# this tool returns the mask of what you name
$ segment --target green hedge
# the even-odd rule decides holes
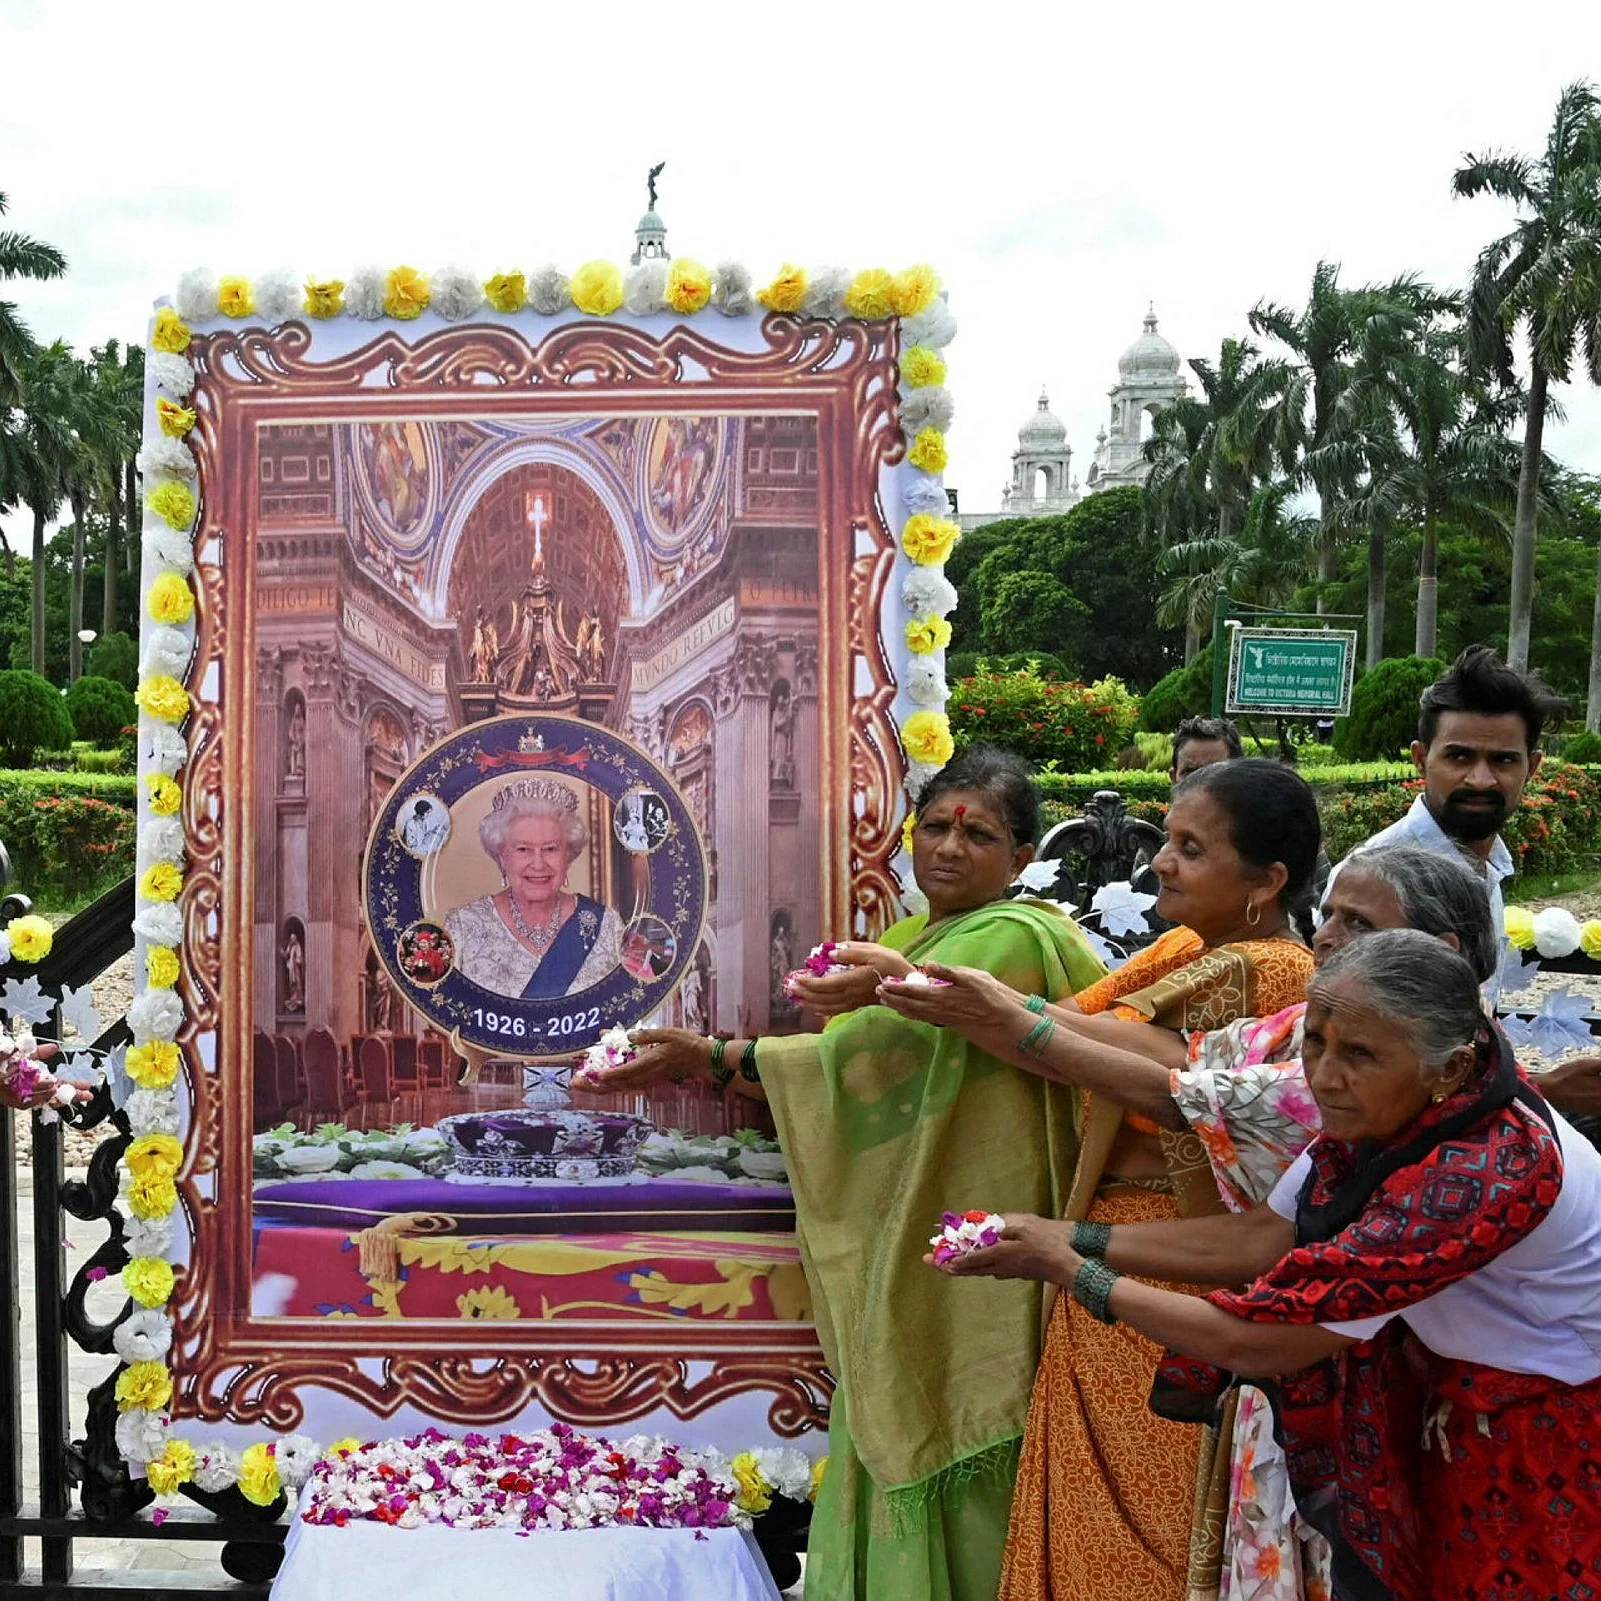
[[[1082,810],[1097,790],[1116,789],[1128,800],[1147,799],[1165,803],[1171,786],[1166,770],[1112,770],[1067,774],[1044,771],[1036,777],[1043,800],[1066,808],[1064,815],[1073,815]],[[1303,774],[1315,790],[1390,787],[1413,776],[1414,770],[1409,762],[1370,762],[1366,763],[1337,763],[1313,768]]]
[[[133,871],[137,830],[136,783],[134,776],[0,770],[0,836],[13,861],[14,887],[44,906],[68,902],[109,887]]]

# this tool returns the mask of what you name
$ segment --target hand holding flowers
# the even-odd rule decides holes
[[[1023,1213],[1010,1213],[992,1220],[989,1214],[968,1212],[960,1216],[955,1234],[961,1237],[961,1246],[941,1253],[940,1246],[948,1230],[944,1230],[931,1241],[932,1250],[924,1256],[924,1263],[952,1276],[984,1276],[1002,1279],[1027,1279],[1071,1285],[1083,1259],[1071,1248],[1074,1224]],[[977,1217],[985,1221],[971,1225],[971,1243],[960,1227],[961,1221]],[[991,1237],[990,1221],[1001,1223],[1000,1230]]]

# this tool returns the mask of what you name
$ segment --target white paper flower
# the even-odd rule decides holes
[[[1560,959],[1572,955],[1580,946],[1580,923],[1570,910],[1555,905],[1537,912],[1533,920],[1533,931],[1535,948],[1541,957],[1547,959]]]
[[[61,993],[60,1006],[62,1021],[76,1030],[82,1040],[92,1042],[104,1029],[104,1021],[94,1004],[91,985],[74,986],[64,985]]]
[[[901,333],[903,346],[920,345],[933,349],[942,349],[956,337],[957,322],[943,296],[936,299],[926,311],[901,320]]]
[[[902,601],[907,610],[916,617],[932,613],[944,617],[956,609],[958,596],[954,586],[939,568],[927,566],[913,566],[902,582]]]
[[[176,816],[155,816],[148,819],[139,829],[139,857],[145,863],[161,861],[181,864],[184,858],[184,836],[182,824]]]
[[[942,432],[948,430],[954,419],[954,403],[950,391],[942,387],[931,386],[911,391],[900,401],[899,411],[901,427],[908,436],[914,436],[925,427],[931,427]]]
[[[1148,928],[1147,911],[1156,904],[1157,896],[1147,893],[1134,891],[1126,880],[1103,885],[1092,898],[1091,909],[1100,915],[1102,926],[1113,937],[1145,933]]]
[[[659,260],[648,260],[630,269],[624,277],[624,307],[630,313],[637,316],[648,315],[663,309],[669,270],[667,263]]]
[[[165,1258],[170,1252],[173,1235],[172,1217],[170,1216],[146,1219],[130,1218],[125,1226],[125,1239],[130,1256],[144,1256]]]
[[[191,450],[179,440],[162,435],[156,435],[147,440],[135,458],[136,469],[147,480],[162,476],[193,478],[197,471],[197,465]]]
[[[176,1097],[171,1090],[157,1090],[137,1088],[128,1096],[123,1108],[131,1129],[136,1136],[153,1133],[176,1134],[180,1125]]]
[[[221,1441],[195,1442],[196,1460],[193,1477],[196,1487],[204,1493],[215,1494],[227,1489],[239,1479],[238,1457]]]
[[[172,1329],[170,1319],[164,1310],[139,1308],[113,1330],[113,1345],[119,1357],[126,1362],[154,1360],[164,1361],[172,1345]]]
[[[302,309],[302,292],[300,277],[284,269],[272,269],[255,279],[254,290],[257,317],[266,323],[274,326],[299,314]]]
[[[174,297],[174,308],[181,319],[190,324],[201,324],[216,317],[219,308],[218,285],[214,274],[205,269],[197,268],[184,273],[179,279]]]
[[[914,802],[926,786],[940,770],[939,766],[911,761],[908,765],[904,783],[907,792]]]
[[[802,312],[809,317],[837,317],[842,314],[844,294],[851,280],[851,274],[841,267],[824,266],[809,272],[807,286],[802,298]]]
[[[55,997],[45,992],[38,978],[31,975],[23,979],[7,979],[0,988],[0,1004],[11,1019],[10,1030],[14,1037],[17,1050],[24,1055],[31,1055],[35,1047],[29,1036],[25,1036],[18,1026],[19,1022],[42,1023],[49,1019],[55,1008]]]
[[[10,961],[11,953],[11,943],[9,935],[4,929],[0,929],[0,966]]]
[[[152,944],[175,946],[181,942],[183,934],[183,915],[176,903],[150,903],[142,908],[133,920],[133,931]]]
[[[924,513],[943,516],[948,515],[950,508],[949,496],[940,479],[928,474],[919,472],[910,474],[902,481],[902,503],[908,514]]]
[[[174,1038],[183,1021],[182,1003],[172,989],[150,988],[136,996],[127,1009],[126,1020],[137,1041],[144,1042],[155,1039],[170,1040]]]
[[[919,706],[936,708],[944,705],[949,696],[949,688],[943,671],[943,652],[925,656],[913,656],[906,672],[905,687],[909,697]]]
[[[142,1409],[132,1409],[120,1415],[115,1426],[115,1439],[120,1455],[129,1462],[142,1463],[154,1460],[162,1455],[166,1440],[166,1419],[162,1414]]]
[[[148,675],[163,674],[181,678],[186,671],[192,652],[191,640],[182,630],[166,625],[156,625],[151,630],[141,662],[141,672]]]
[[[570,304],[570,281],[567,275],[554,265],[548,264],[536,269],[529,277],[527,290],[529,307],[540,315],[557,315]]]
[[[146,564],[156,569],[171,568],[187,577],[194,569],[194,549],[192,536],[187,530],[175,530],[157,517],[148,518],[142,531],[142,550]]]
[[[188,760],[188,746],[183,734],[169,724],[142,717],[139,724],[139,748],[142,760],[148,765],[167,776],[173,776]]]
[[[299,1489],[307,1480],[324,1453],[323,1447],[308,1437],[300,1434],[292,1434],[278,1439],[274,1452],[274,1458],[282,1483],[290,1489]]]
[[[151,350],[146,355],[147,369],[156,385],[174,399],[182,400],[192,392],[195,381],[195,369],[186,357],[175,353]]]
[[[754,305],[749,271],[740,263],[730,261],[721,263],[715,268],[713,276],[712,304],[726,316],[739,316],[749,314]]]
[[[430,308],[443,318],[451,321],[460,320],[473,314],[484,304],[481,279],[457,265],[452,264],[439,269],[430,280]]]
[[[802,1451],[792,1448],[760,1448],[752,1453],[757,1469],[772,1487],[780,1494],[797,1501],[806,1501],[810,1492],[812,1465],[810,1460]]]
[[[383,270],[374,265],[360,268],[347,280],[344,295],[344,308],[347,314],[362,320],[379,320],[384,314],[383,305],[386,275]]]
[[[1031,862],[1025,866],[1013,882],[1033,891],[1037,892],[1050,889],[1055,885],[1060,865],[1059,861],[1040,859]]]
[[[913,881],[904,889],[901,896],[902,905],[908,916],[924,915],[929,909],[929,903],[926,897]]]

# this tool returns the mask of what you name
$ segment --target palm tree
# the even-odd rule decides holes
[[[1207,481],[1205,452],[1201,445],[1210,421],[1206,404],[1186,395],[1155,415],[1151,437],[1143,445],[1143,455],[1151,465],[1143,486],[1142,503],[1146,524],[1166,548],[1188,547],[1203,538],[1213,523],[1215,510]],[[1168,608],[1168,622],[1176,622],[1182,617],[1186,628],[1184,662],[1191,662],[1200,649],[1201,620],[1211,599],[1202,601],[1198,592]],[[1200,579],[1199,572],[1191,570],[1190,577]]]
[[[66,270],[66,260],[63,254],[52,246],[12,230],[0,230],[0,284],[16,279],[48,280],[61,276]],[[20,368],[34,348],[34,342],[28,330],[18,316],[14,303],[0,299],[0,419],[20,398]],[[7,211],[7,196],[0,192],[0,217]]]
[[[10,438],[10,463],[15,499],[28,506],[33,515],[31,662],[36,673],[45,671],[45,531],[66,495],[66,485],[79,445],[71,423],[74,357],[64,342],[59,342],[25,356],[18,373],[22,402],[19,425]]]
[[[118,630],[117,598],[122,532],[126,526],[131,545],[137,507],[126,497],[126,485],[140,436],[143,411],[144,351],[135,344],[120,352],[117,340],[91,350],[90,371],[93,391],[105,421],[99,465],[106,502],[107,528],[100,631],[103,636]]]
[[[1487,192],[1514,204],[1520,214],[1513,230],[1485,246],[1476,263],[1469,292],[1467,327],[1469,358],[1475,369],[1510,385],[1514,375],[1513,336],[1521,330],[1528,338],[1530,371],[1513,537],[1508,662],[1521,671],[1528,663],[1538,516],[1538,487],[1549,382],[1567,380],[1580,344],[1589,380],[1601,384],[1601,103],[1590,85],[1580,81],[1561,93],[1543,152],[1538,158],[1498,153],[1469,158],[1453,177],[1454,193],[1467,198]]]
[[[83,656],[85,560],[88,519],[93,503],[109,500],[112,480],[121,478],[121,465],[126,452],[126,438],[118,416],[104,390],[96,385],[89,364],[69,356],[65,394],[72,445],[65,462],[63,487],[71,509],[73,524],[69,601],[69,682],[81,677]],[[115,473],[108,471],[108,460],[115,462]]]

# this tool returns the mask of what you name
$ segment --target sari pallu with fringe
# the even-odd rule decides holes
[[[1053,1214],[1064,1202],[1078,1151],[1069,1090],[988,1056],[957,1034],[872,1005],[835,1020],[821,1034],[764,1039],[756,1057],[791,1175],[800,1241],[822,1347],[837,1384],[830,1427],[830,1461],[811,1524],[805,1591],[813,1601],[993,1601],[1018,1450],[1040,1347],[1041,1285],[952,1278],[930,1271],[921,1261],[944,1210],[973,1208]],[[1012,900],[928,924],[922,916],[897,923],[882,939],[910,959],[982,968],[1016,990],[1056,999],[1085,987],[1104,971],[1078,927],[1052,905]]]
[[[1360,1154],[1350,1145],[1320,1137],[1309,1148],[1313,1169],[1298,1201],[1295,1248],[1246,1290],[1213,1292],[1212,1303],[1252,1322],[1342,1324],[1403,1311],[1483,1267],[1531,1232],[1546,1217],[1562,1189],[1562,1154],[1545,1105],[1522,1078],[1500,1031],[1486,1030],[1479,1042],[1480,1065],[1456,1094],[1425,1112],[1406,1134],[1385,1148]],[[1375,1336],[1295,1374],[1261,1385],[1271,1398],[1298,1508],[1331,1543],[1333,1590],[1339,1601],[1427,1601],[1474,1592],[1442,1589],[1441,1549],[1450,1533],[1451,1509],[1435,1507],[1427,1485],[1448,1481],[1455,1468],[1428,1468],[1422,1441],[1435,1399],[1493,1407],[1549,1399],[1556,1414],[1587,1389],[1428,1356],[1398,1317]],[[1205,1418],[1230,1380],[1212,1365],[1169,1353],[1153,1388],[1152,1408],[1173,1419]],[[1492,1585],[1497,1563],[1480,1552],[1483,1596],[1567,1593]],[[1552,1497],[1531,1483],[1534,1501]]]

